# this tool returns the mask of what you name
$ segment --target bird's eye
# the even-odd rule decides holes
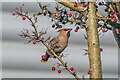
[[[66,31],[68,30],[63,30]]]

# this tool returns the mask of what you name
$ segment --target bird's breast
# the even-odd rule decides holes
[[[64,37],[60,37],[59,40],[58,46],[59,45],[61,45],[64,49],[68,44],[68,39]]]

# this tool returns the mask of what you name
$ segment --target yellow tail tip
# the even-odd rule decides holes
[[[46,63],[47,63],[47,61],[41,60],[41,62]]]

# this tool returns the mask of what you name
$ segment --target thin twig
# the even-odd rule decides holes
[[[103,25],[102,25],[98,32],[99,33],[101,31],[107,20],[106,19]]]

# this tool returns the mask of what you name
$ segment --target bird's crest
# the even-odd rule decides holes
[[[59,32],[63,30],[71,30],[68,28],[63,28],[57,31],[58,32]]]

